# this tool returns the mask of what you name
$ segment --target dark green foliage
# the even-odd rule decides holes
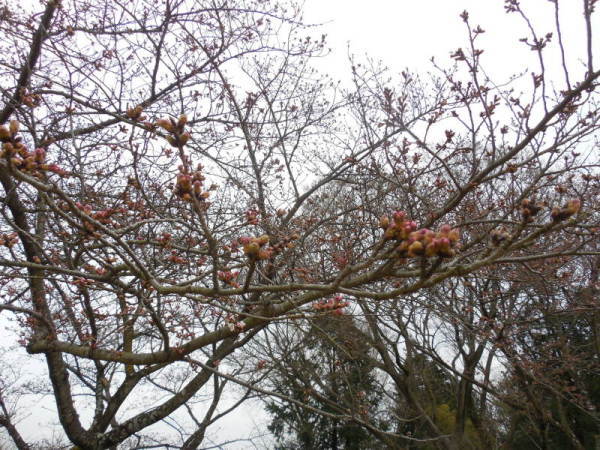
[[[506,390],[513,399],[528,399],[527,407],[518,411],[513,408],[505,407],[503,411],[506,423],[505,448],[516,449],[542,448],[555,449],[582,449],[596,450],[600,444],[600,387],[599,318],[598,311],[588,310],[591,301],[598,301],[598,290],[589,288],[570,297],[566,292],[563,301],[575,302],[569,314],[545,314],[542,319],[522,336],[519,342],[519,349],[529,363],[528,371],[516,364],[506,382]]]
[[[286,355],[284,363],[278,367],[271,382],[280,393],[311,407],[316,408],[331,415],[324,415],[285,401],[269,402],[266,407],[273,418],[269,428],[279,440],[278,449],[365,449],[380,448],[367,429],[354,421],[331,416],[355,414],[359,417],[370,417],[377,408],[377,404],[381,396],[381,389],[378,385],[365,342],[351,317],[347,315],[326,315],[313,321],[304,338],[298,344],[294,352]]]

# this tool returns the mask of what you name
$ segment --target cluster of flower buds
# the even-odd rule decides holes
[[[533,221],[533,217],[534,217],[544,208],[545,204],[527,199],[523,199],[521,203],[521,213],[524,221],[529,222]]]
[[[77,201],[76,207],[90,217],[101,224],[114,226],[115,222],[112,220],[112,216],[116,214],[127,212],[122,208],[110,208],[94,212],[92,208],[89,204],[83,204]],[[86,231],[93,234],[97,231],[95,225],[87,220],[83,220],[83,225]],[[68,205],[64,204],[63,209],[68,209]]]
[[[167,232],[163,232],[157,240],[157,241],[161,246],[166,248],[170,248],[172,239],[172,234]]]
[[[103,224],[113,225],[114,223],[111,218],[114,214],[118,213],[122,213],[125,211],[120,208],[108,208],[110,209],[102,210],[98,211],[92,214],[92,217],[97,221]]]
[[[297,233],[292,233],[291,235],[285,236],[278,240],[278,242],[272,245],[273,251],[277,254],[285,249],[289,249],[294,248],[295,244],[292,241],[299,239],[300,235]]]
[[[384,235],[385,239],[402,241],[408,239],[409,235],[417,229],[417,225],[415,221],[406,220],[406,214],[402,211],[397,211],[393,214],[391,222],[388,216],[384,216],[380,219],[379,226],[386,231],[384,231]]]
[[[245,255],[252,259],[258,259],[262,260],[271,258],[274,254],[272,247],[265,247],[269,242],[269,235],[261,235],[263,236],[250,238],[251,237],[242,237],[238,240],[243,246],[243,250]]]
[[[219,271],[217,274],[218,278],[226,284],[235,288],[239,288],[240,287],[239,283],[236,282],[237,278],[239,275],[239,271],[235,271],[233,272],[228,270],[226,271]]]
[[[293,248],[295,244],[291,241],[297,240],[300,236],[296,233],[290,234],[292,235],[282,237],[275,243],[268,247],[266,246],[270,241],[269,236],[265,235],[258,237],[251,238],[249,237],[241,237],[238,241],[243,247],[244,254],[251,259],[257,259],[262,260],[269,259],[287,249]]]
[[[421,229],[410,233],[407,240],[403,241],[397,249],[403,256],[412,257],[422,256],[429,257],[437,256],[442,257],[453,257],[455,254],[455,250],[458,246],[459,234],[458,230],[446,224],[441,226],[438,232],[427,229]]]
[[[191,136],[189,132],[184,132],[184,128],[187,122],[187,115],[181,115],[177,121],[171,118],[157,120],[156,125],[169,133],[166,138],[170,145],[174,147],[183,147],[189,140]]]
[[[178,250],[171,250],[171,254],[165,259],[175,264],[188,264],[188,260],[185,258],[181,257],[177,251]]]
[[[9,248],[11,248],[18,243],[18,236],[16,232],[12,232],[14,233],[4,234],[0,234],[0,246],[5,246]]]
[[[554,207],[551,212],[551,217],[554,222],[559,222],[567,219],[578,212],[581,207],[581,201],[578,199],[572,199],[567,202],[563,208]]]
[[[30,108],[35,108],[41,105],[41,99],[40,95],[32,93],[28,93],[25,89],[22,92],[21,102]]]
[[[403,211],[398,211],[393,214],[392,220],[385,216],[380,219],[379,226],[384,230],[384,239],[402,241],[396,249],[402,257],[410,257],[410,258],[422,256],[427,257],[439,256],[440,257],[451,257],[455,255],[455,251],[459,246],[459,231],[446,224],[441,226],[438,232],[427,229],[417,229],[417,224],[413,221],[406,219],[406,215]]]
[[[8,127],[4,125],[0,125],[0,142],[2,142],[2,148],[0,151],[0,156],[9,160],[16,169],[40,178],[42,172],[48,171],[53,172],[61,176],[68,174],[55,164],[46,164],[46,151],[42,148],[37,148],[31,153],[22,142],[22,138],[18,134],[20,126],[18,121],[11,120]]]
[[[78,287],[79,288],[84,288],[90,286],[94,284],[94,280],[86,278],[79,277],[75,277],[72,283],[74,285]]]
[[[244,331],[246,327],[246,323],[242,321],[233,322],[233,321],[228,323],[228,327],[231,331],[236,333],[240,333]]]
[[[511,238],[511,235],[505,226],[499,226],[490,232],[491,241],[494,246],[498,246],[507,240]]]
[[[190,174],[186,168],[182,166],[179,167],[180,172],[177,176],[175,191],[176,195],[185,201],[191,202],[194,198],[199,201],[205,200],[210,196],[209,192],[203,190],[203,182],[206,180],[202,173],[203,166],[199,164],[196,170]]]
[[[267,361],[263,359],[257,362],[256,368],[257,370],[261,370],[265,368],[267,364]]]
[[[259,211],[255,209],[249,209],[245,211],[245,213],[246,223],[252,225],[257,225],[259,224],[259,220],[258,215],[259,217]]]
[[[241,318],[237,314],[230,314],[232,313],[226,315],[225,319],[227,323],[228,328],[233,332],[239,333],[245,330],[247,324],[239,319]]]
[[[140,105],[135,106],[135,107],[127,109],[126,114],[128,118],[134,121],[142,121],[146,119],[146,116],[142,115],[143,111],[143,107]]]
[[[338,315],[343,315],[343,308],[349,306],[349,302],[345,300],[342,295],[339,294],[328,300],[321,300],[312,304],[312,309],[316,311],[323,311]]]

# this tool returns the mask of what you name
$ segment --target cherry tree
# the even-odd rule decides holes
[[[22,13],[11,5],[2,8],[2,107],[0,114],[2,213],[0,220],[1,310],[17,316],[21,343],[30,354],[44,356],[60,423],[68,439],[79,448],[157,445],[197,448],[210,425],[254,393],[277,395],[261,384],[269,364],[236,355],[267,337],[274,324],[302,324],[313,317],[352,311],[362,318],[362,331],[372,347],[375,366],[393,380],[396,392],[424,419],[430,438],[448,448],[462,448],[472,390],[489,382],[477,373],[480,361],[504,335],[486,301],[477,305],[471,286],[497,273],[501,277],[533,262],[598,254],[594,244],[598,228],[597,79],[592,50],[592,1],[583,1],[584,66],[571,65],[562,42],[557,0],[557,35],[539,35],[516,0],[506,1],[506,10],[531,24],[531,36],[523,40],[537,58],[528,83],[500,84],[485,74],[479,40],[484,31],[463,12],[469,47],[453,51],[454,66],[427,80],[407,71],[394,80],[375,64],[352,62],[353,87],[344,89],[316,71],[310,61],[324,52],[325,38],[302,24],[300,8],[292,2],[262,0],[133,2],[47,1],[42,12]],[[411,373],[404,364],[416,348],[458,375],[462,398],[451,438],[411,392]],[[365,410],[338,413],[391,444],[415,439],[402,430],[381,430]],[[435,352],[438,343],[431,330],[454,330],[460,365]],[[553,84],[544,59],[548,49],[563,50],[558,82]],[[20,447],[27,445],[6,412],[0,421]],[[231,383],[243,386],[243,393],[225,408],[222,400]],[[162,437],[155,430],[158,423],[169,423],[176,432]],[[446,300],[431,301],[443,292],[450,292]]]

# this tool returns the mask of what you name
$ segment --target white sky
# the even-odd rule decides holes
[[[316,65],[321,70],[327,72],[336,79],[347,79],[349,75],[348,50],[362,60],[366,56],[382,60],[395,74],[407,67],[422,73],[431,70],[430,58],[434,55],[441,66],[451,65],[450,52],[467,45],[466,28],[459,17],[460,12],[468,9],[472,25],[481,25],[486,32],[481,38],[480,46],[486,50],[484,62],[488,73],[498,74],[502,81],[512,74],[523,70],[528,63],[535,62],[535,55],[518,42],[519,38],[528,36],[526,28],[516,15],[506,15],[501,0],[306,0],[304,18],[307,23],[323,23],[323,27],[310,31],[314,37],[326,32],[332,53]],[[582,2],[577,0],[561,0],[561,15],[564,37],[567,47],[575,49],[577,54],[571,61],[576,69],[572,74],[572,80],[579,79],[585,68],[576,62],[583,54],[583,38],[584,22],[580,11]],[[212,430],[224,441],[255,434],[256,419],[260,422],[263,414],[254,403],[229,415]],[[51,423],[57,424],[51,414],[37,409],[18,425],[25,438],[35,439],[52,432]],[[544,33],[553,30],[553,4],[546,0],[522,0],[523,7],[531,12],[531,20]],[[556,50],[549,62],[559,81],[562,75],[556,71],[560,62]],[[225,446],[227,450],[249,448],[247,443]],[[5,338],[9,333],[4,331],[6,320],[0,321],[0,337]],[[596,36],[595,47],[599,48],[600,42]],[[539,70],[537,66],[533,66],[534,72]],[[0,449],[4,445],[0,437]]]
[[[306,0],[304,14],[307,23],[323,23],[333,53],[321,66],[323,70],[343,78],[348,71],[348,44],[351,53],[361,59],[366,55],[375,59],[380,59],[395,73],[407,68],[421,72],[432,70],[430,59],[433,55],[439,65],[448,66],[451,62],[448,54],[460,47],[467,48],[467,34],[466,27],[458,15],[467,9],[472,26],[480,25],[487,32],[478,39],[480,47],[485,49],[482,61],[489,71],[504,79],[535,61],[535,54],[518,42],[519,38],[530,36],[525,23],[515,14],[506,14],[502,0]],[[584,55],[584,20],[581,11],[581,0],[560,0],[559,5],[563,39],[570,55],[572,63]],[[554,7],[548,0],[521,0],[522,7],[530,17],[533,26],[540,35],[554,30]],[[558,49],[552,45],[548,52],[550,69],[555,71],[560,63]],[[600,36],[595,36],[595,48],[600,46]],[[600,14],[595,14],[595,20],[599,21]],[[557,37],[555,33],[553,41],[557,44]],[[534,71],[539,71],[538,66],[533,66]],[[582,65],[579,75],[585,70]]]

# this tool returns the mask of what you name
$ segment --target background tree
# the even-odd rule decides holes
[[[269,428],[281,444],[281,448],[326,449],[350,449],[379,448],[376,440],[370,435],[369,430],[349,420],[339,420],[334,416],[341,411],[350,410],[359,415],[381,415],[378,405],[382,395],[382,387],[378,383],[368,355],[369,350],[351,316],[344,314],[340,307],[311,320],[306,331],[299,330],[283,332],[280,327],[272,331],[272,342],[275,350],[286,349],[282,354],[274,354],[268,348],[265,356],[273,367],[268,378],[274,392],[281,394],[281,398],[276,401],[268,398],[266,408],[272,418]],[[285,402],[286,398],[292,398],[302,404]],[[327,305],[316,303],[314,307],[326,309]],[[306,409],[304,405],[311,405],[314,410]],[[384,429],[386,424],[377,424]],[[331,413],[333,417],[321,413]]]
[[[504,390],[513,403],[522,407],[504,405],[506,425],[505,445],[510,448],[593,448],[600,433],[600,419],[597,409],[600,400],[599,396],[597,324],[598,272],[600,262],[597,258],[580,267],[563,266],[558,274],[559,285],[553,284],[547,278],[540,284],[531,282],[533,289],[518,293],[519,301],[528,304],[527,317],[514,332],[514,337],[508,339],[502,346],[508,368]],[[570,280],[571,286],[564,286],[564,279]],[[539,296],[538,301],[531,301],[531,296]]]

